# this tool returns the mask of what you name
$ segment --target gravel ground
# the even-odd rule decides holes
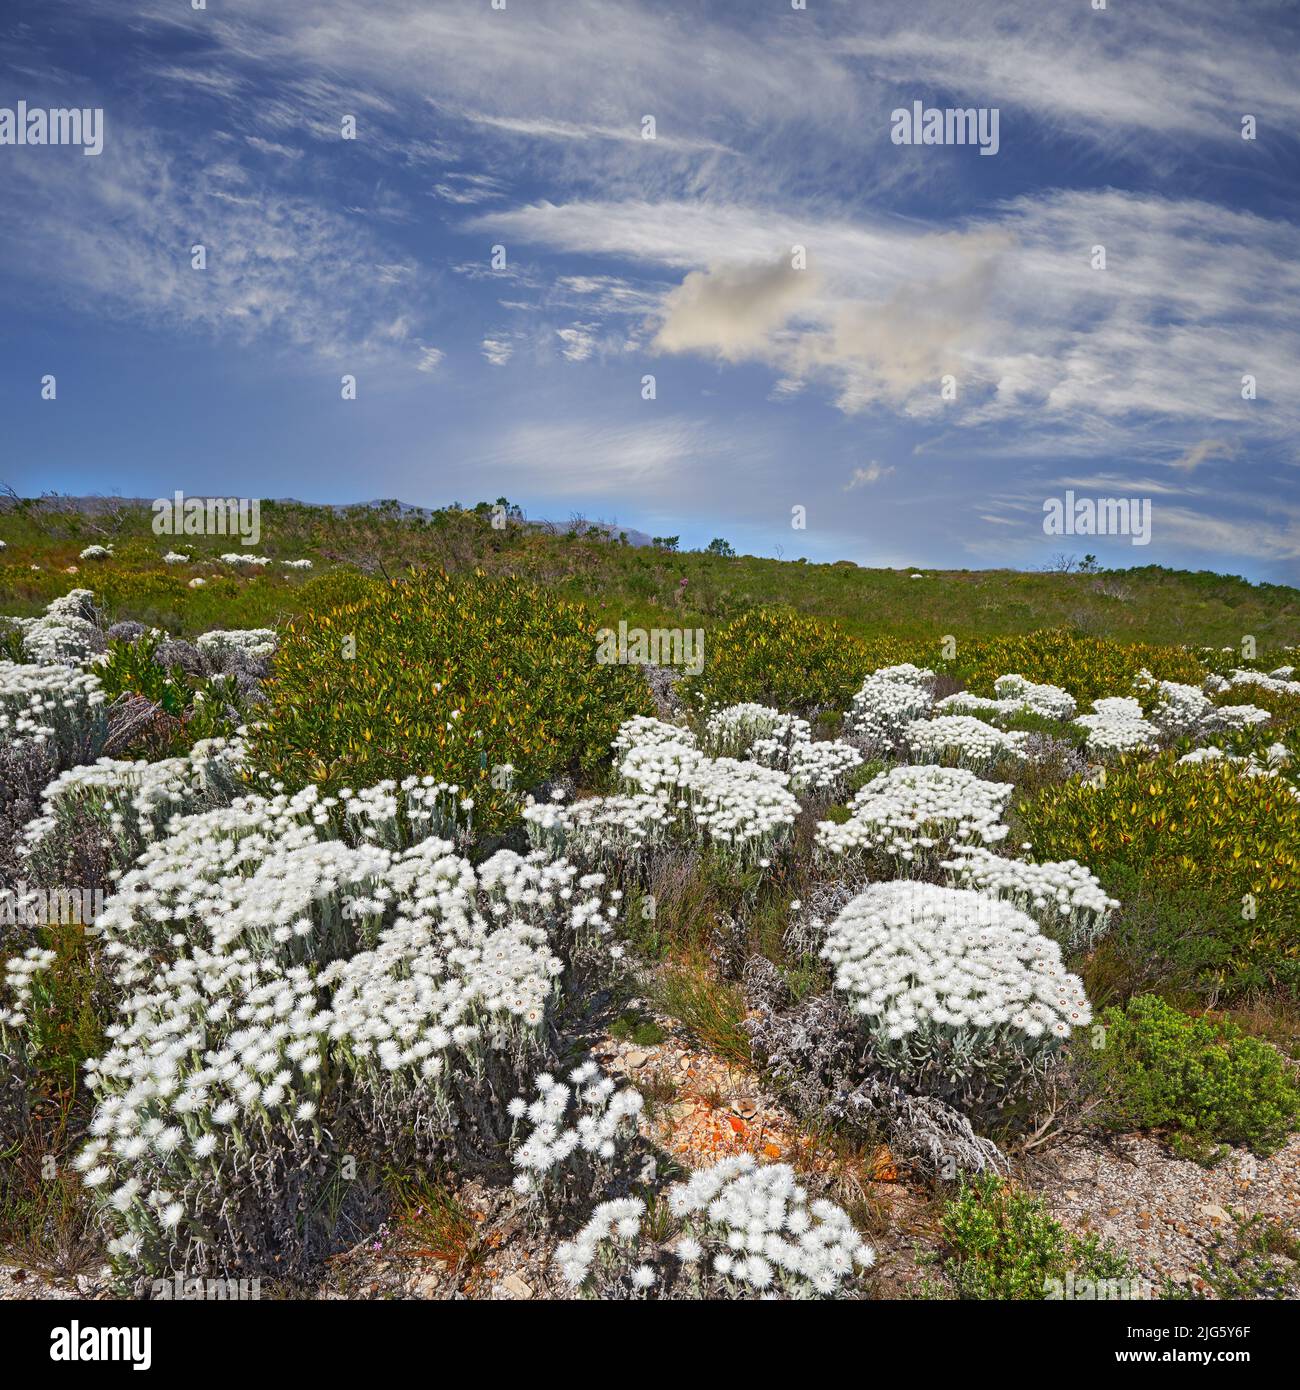
[[[1088,1137],[1062,1142],[1034,1166],[1031,1184],[1041,1189],[1053,1213],[1070,1229],[1111,1239],[1131,1254],[1142,1275],[1160,1287],[1167,1278],[1202,1295],[1213,1295],[1196,1276],[1210,1246],[1233,1228],[1233,1217],[1259,1214],[1278,1220],[1294,1232],[1300,1224],[1300,1135],[1267,1160],[1236,1149],[1213,1169],[1175,1158],[1158,1141],[1132,1134],[1105,1142]]]
[[[0,1265],[0,1301],[49,1300],[64,1300],[94,1298],[100,1291],[93,1280],[83,1277],[74,1282],[52,1281],[21,1268]]]

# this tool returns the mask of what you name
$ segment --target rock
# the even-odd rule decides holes
[[[734,1102],[732,1109],[739,1115],[745,1118],[751,1118],[757,1113],[758,1107],[754,1099],[750,1097],[741,1097]]]
[[[644,1066],[649,1059],[648,1054],[638,1050],[627,1053],[624,1060],[628,1068],[633,1069],[637,1069]]]
[[[1230,1222],[1232,1218],[1229,1212],[1217,1204],[1204,1204],[1197,1207],[1199,1215],[1216,1224],[1225,1224]]]
[[[498,1291],[506,1297],[513,1300],[524,1301],[533,1298],[533,1289],[517,1274],[513,1273],[506,1276],[497,1287]]]

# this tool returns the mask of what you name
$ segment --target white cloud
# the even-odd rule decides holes
[[[948,232],[881,218],[814,220],[765,208],[682,201],[540,203],[497,214],[490,220],[496,234],[562,253],[610,256],[685,276],[677,288],[661,296],[657,347],[767,364],[790,384],[820,380],[848,413],[884,405],[909,416],[971,427],[1012,424],[1063,453],[1121,447],[1154,448],[1147,426],[1152,419],[1245,427],[1277,439],[1300,422],[1300,281],[1290,224],[1203,203],[1103,190],[1020,198]],[[791,272],[788,289],[774,268],[796,243],[807,247],[809,271]],[[1092,271],[1088,252],[1100,234],[1110,243],[1110,270]],[[1260,400],[1242,401],[1239,380],[1246,370],[1258,376]],[[942,400],[939,379],[949,373],[957,379],[957,401]]]
[[[445,354],[440,348],[429,346],[421,346],[419,350],[419,358],[417,364],[417,370],[423,373],[433,373],[445,358]]]
[[[895,466],[883,466],[873,459],[865,468],[859,466],[853,470],[848,483],[844,486],[844,491],[850,491],[859,487],[873,484],[895,473]]]
[[[78,162],[27,157],[6,161],[11,195],[0,209],[9,263],[59,297],[110,316],[248,341],[256,337],[296,352],[354,365],[373,357],[396,356],[410,343],[413,262],[398,259],[353,220],[305,196],[284,192],[229,161],[205,161],[206,149],[165,153],[153,135],[118,123],[100,159]],[[193,268],[191,247],[205,247],[206,269]]]
[[[255,135],[245,135],[245,142],[251,147],[265,154],[271,154],[284,158],[296,160],[302,157],[304,151],[265,139]]]
[[[507,340],[493,337],[486,337],[482,340],[481,347],[482,354],[492,366],[503,366],[508,363],[514,352],[513,344]]]
[[[593,324],[575,323],[569,327],[556,330],[556,335],[563,343],[562,352],[565,359],[572,362],[580,362],[589,359],[595,349],[595,339],[592,334]]]
[[[1227,459],[1234,458],[1238,452],[1236,446],[1227,440],[1215,438],[1201,439],[1179,457],[1170,463],[1171,467],[1191,472],[1208,460],[1223,458]]]

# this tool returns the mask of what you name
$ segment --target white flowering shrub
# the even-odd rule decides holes
[[[49,969],[56,959],[56,951],[31,946],[19,955],[12,956],[4,962],[3,996],[0,996],[0,1049],[9,1052],[15,1045],[13,1034],[22,1034],[27,1028],[38,977]]]
[[[6,620],[21,630],[24,649],[32,661],[43,664],[60,663],[77,665],[83,664],[105,647],[94,604],[94,593],[86,589],[74,589],[48,604],[43,616],[35,619],[11,618]]]
[[[1019,761],[1024,755],[1024,745],[1029,735],[1023,732],[1004,732],[981,720],[967,715],[943,715],[933,718],[913,721],[905,727],[903,738],[913,759],[921,763],[950,762],[973,771],[988,771],[1003,763]]]
[[[269,565],[273,562],[270,557],[259,556],[246,552],[228,552],[219,556],[222,562],[238,567],[261,568]]]
[[[309,570],[313,568],[313,561],[306,558],[298,558],[300,559],[286,560],[282,561],[283,566],[290,569],[301,570]]]
[[[25,665],[0,660],[0,744],[20,744],[29,741],[45,745],[58,764],[96,755],[106,738],[105,695],[99,680],[92,673],[59,663]]]
[[[163,833],[173,817],[227,803],[235,793],[243,757],[243,741],[214,739],[198,741],[186,756],[155,761],[124,761],[105,758],[65,771],[42,791],[41,814],[24,828],[21,851],[39,882],[58,882],[78,843],[90,834],[110,865],[124,869],[148,843]]]
[[[517,1134],[512,1161],[517,1170],[513,1185],[517,1194],[534,1198],[551,1209],[585,1199],[610,1185],[619,1159],[637,1135],[637,1119],[644,1106],[642,1094],[631,1088],[617,1089],[615,1081],[601,1073],[595,1062],[587,1062],[570,1072],[567,1085],[545,1071],[535,1079],[536,1098],[514,1097],[506,1109],[517,1127],[527,1123],[531,1128],[521,1140]]]
[[[549,852],[564,853],[583,862],[625,865],[644,853],[669,845],[679,822],[679,810],[670,806],[667,792],[589,798],[566,805],[557,793],[548,802],[527,804],[521,812],[530,843]]]
[[[957,844],[994,844],[1005,838],[1009,830],[1001,819],[1014,788],[1011,784],[986,781],[967,769],[932,766],[902,766],[881,773],[857,793],[847,822],[819,821],[814,844],[820,857],[864,856],[882,859],[898,876],[913,876],[935,869],[940,859]]]
[[[1072,695],[1057,686],[1032,682],[1017,674],[1007,674],[997,678],[994,684],[995,698],[982,697],[967,691],[957,692],[938,701],[935,710],[945,714],[971,714],[1007,717],[1026,712],[1057,720],[1068,720],[1075,714],[1076,703]]]
[[[636,715],[621,723],[611,744],[615,753],[626,753],[638,746],[683,745],[690,748],[697,747],[696,737],[687,729],[650,716]]]
[[[704,743],[706,750],[714,756],[747,756],[755,740],[773,737],[801,737],[811,740],[811,728],[807,721],[790,716],[783,716],[775,708],[751,702],[744,702],[716,709],[708,717],[705,724]]]
[[[1108,929],[1112,912],[1121,904],[1106,894],[1095,874],[1075,860],[1040,863],[1003,857],[979,846],[958,846],[953,858],[941,864],[949,873],[950,886],[972,889],[985,895],[1003,899],[1035,919],[1045,932],[1071,951],[1090,950]]]
[[[1105,756],[1154,747],[1159,735],[1159,728],[1145,718],[1139,700],[1131,697],[1104,697],[1093,700],[1093,713],[1076,716],[1073,722],[1088,731],[1087,747],[1095,756]]]
[[[0,1146],[9,1164],[17,1156],[26,1138],[34,1088],[31,1083],[38,1044],[34,1045],[32,1022],[46,1007],[45,977],[57,958],[53,950],[32,947],[7,958],[0,976]]]
[[[1271,712],[1250,704],[1234,704],[1215,707],[1207,722],[1211,732],[1229,731],[1234,732],[1258,727],[1269,722],[1272,718]]]
[[[1262,754],[1254,753],[1243,755],[1229,753],[1215,746],[1198,747],[1177,760],[1176,766],[1193,765],[1204,762],[1225,761],[1231,763],[1245,776],[1258,777],[1277,777],[1291,762],[1290,750],[1280,742],[1267,746]],[[1279,785],[1292,795],[1300,796],[1300,787],[1283,780]]]
[[[93,544],[84,548],[79,554],[79,559],[84,561],[110,558],[113,552],[113,547],[97,544]]]
[[[1235,669],[1225,677],[1210,676],[1206,682],[1207,688],[1220,693],[1237,686],[1253,686],[1277,694],[1300,695],[1300,681],[1293,679],[1295,667],[1282,667],[1268,674],[1242,669]]]
[[[764,1298],[830,1298],[854,1291],[860,1273],[874,1265],[875,1255],[841,1207],[825,1200],[811,1200],[789,1164],[760,1165],[751,1155],[738,1155],[697,1171],[667,1192],[670,1231],[651,1242],[644,1229],[645,1204],[636,1198],[602,1202],[575,1238],[557,1247],[555,1262],[565,1285],[588,1296],[735,1299]]]
[[[170,566],[181,564],[186,564],[190,562],[190,556],[184,553],[175,551],[169,551],[163,555],[162,559],[164,563]]]
[[[835,988],[846,995],[861,1021],[876,1061],[910,1087],[971,1104],[1002,1097],[1043,1072],[1077,1028],[1092,1020],[1081,980],[1065,971],[1059,944],[1044,935],[1031,918],[1008,902],[971,891],[909,881],[874,884],[846,905],[829,927],[822,954],[835,971]]]
[[[879,669],[867,677],[858,693],[854,696],[851,709],[845,716],[845,734],[866,746],[876,749],[891,749],[897,744],[908,724],[928,714],[933,704],[934,672],[908,663]]]
[[[788,840],[799,809],[788,774],[750,761],[707,757],[687,732],[640,716],[622,727],[614,747],[626,744],[617,770],[628,794],[587,800],[565,807],[553,798],[551,804],[526,806],[522,815],[533,843],[587,860],[622,862],[643,850],[676,841],[699,845],[708,844],[743,864],[761,862]]]
[[[473,1151],[505,1141],[507,1098],[516,1093],[544,1047],[560,979],[582,952],[601,950],[614,912],[598,894],[603,880],[566,864],[501,850],[476,869],[447,840],[431,837],[401,849],[377,841],[401,841],[440,791],[417,783],[332,797],[252,798],[174,822],[171,835],[148,846],[96,923],[119,1012],[106,1054],[87,1065],[96,1101],[90,1139],[77,1164],[100,1197],[114,1262],[125,1275],[168,1269],[249,1269],[298,1267],[323,1248],[317,1209],[345,1154],[386,1159]],[[343,822],[352,842],[323,838]]]
[[[860,750],[841,741],[814,741],[809,722],[762,705],[747,703],[729,706],[714,712],[706,723],[704,742],[706,750],[713,755],[733,755],[789,774],[791,790],[797,793],[808,791],[827,792],[841,785],[849,773],[863,762]]]
[[[234,651],[253,658],[264,658],[273,655],[277,646],[277,635],[274,629],[236,629],[209,631],[199,636],[195,643],[199,650],[212,657],[218,657],[227,652]]]

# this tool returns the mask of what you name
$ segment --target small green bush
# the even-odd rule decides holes
[[[619,1041],[630,1042],[642,1047],[656,1046],[663,1042],[667,1036],[664,1030],[655,1020],[626,1012],[618,1018],[610,1027],[610,1036]]]
[[[1069,1234],[1048,1211],[1041,1199],[1018,1190],[994,1175],[988,1174],[962,1180],[958,1193],[946,1206],[940,1227],[948,1249],[942,1266],[959,1298],[977,1300],[1035,1300],[1061,1296],[1071,1274],[1076,1291],[1083,1280],[1131,1280],[1134,1274],[1126,1257],[1112,1246],[1102,1245],[1095,1235],[1084,1240]]]
[[[1232,1022],[1190,1017],[1151,994],[1132,998],[1123,1009],[1106,1009],[1099,1020],[1105,1031],[1103,1045],[1092,1060],[1107,1098],[1104,1122],[1113,1128],[1169,1130],[1177,1152],[1203,1160],[1214,1156],[1217,1144],[1243,1145],[1264,1156],[1279,1149],[1300,1118],[1300,1091],[1280,1054],[1269,1044],[1245,1034]]]

